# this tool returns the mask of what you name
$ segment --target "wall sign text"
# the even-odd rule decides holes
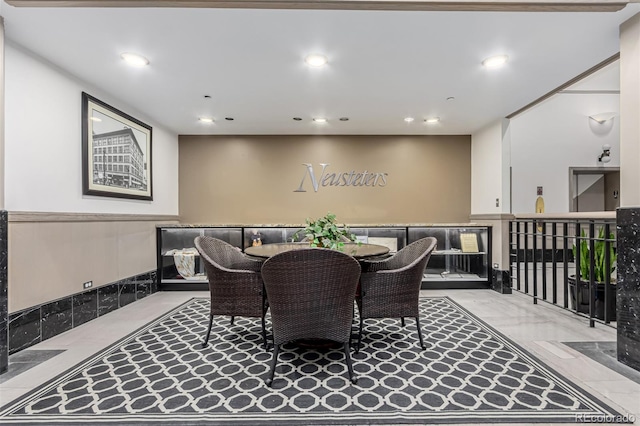
[[[308,175],[313,191],[317,193],[320,187],[343,187],[347,186],[360,187],[384,187],[387,185],[388,173],[381,172],[357,171],[353,170],[349,171],[335,172],[329,170],[330,163],[319,163],[322,168],[319,178],[314,172],[313,165],[309,163],[302,163],[306,167],[299,186],[294,192],[307,192],[304,185]]]

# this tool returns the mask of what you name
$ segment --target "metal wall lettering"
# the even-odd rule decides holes
[[[354,170],[341,172],[333,172],[328,170],[330,163],[320,163],[322,170],[319,178],[315,175],[312,164],[308,163],[301,163],[306,169],[299,186],[294,192],[307,192],[304,187],[306,179],[308,175],[314,192],[318,192],[319,187],[342,187],[346,186],[361,187],[385,187],[387,184],[388,173],[380,172],[370,172],[366,170],[359,172]]]

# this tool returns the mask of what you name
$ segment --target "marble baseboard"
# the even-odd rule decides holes
[[[157,292],[156,271],[153,271],[121,280],[96,289],[93,289],[58,300],[13,313],[8,316],[8,354],[13,354],[38,343],[140,299]]]
[[[67,298],[48,303],[40,306],[41,334],[41,340],[46,340],[56,335],[73,328],[73,322],[72,297]]]
[[[72,303],[73,307],[72,318],[72,322],[74,327],[78,326],[98,317],[98,292],[96,288],[94,290],[82,293],[72,296]]]
[[[8,273],[8,212],[3,210],[0,213],[0,374],[8,370],[8,356],[9,352],[8,335]]]
[[[502,294],[512,294],[511,281],[509,271],[503,270],[496,270],[495,268],[492,272],[492,278],[490,286],[491,289],[498,292]]]
[[[101,316],[114,310],[118,309],[120,307],[119,300],[119,284],[110,284],[97,289],[98,295],[98,302],[97,315]]]
[[[617,246],[618,252],[617,267],[617,352],[619,361],[635,369],[640,371],[640,253],[637,249],[640,245],[640,208],[619,208],[617,212]]]

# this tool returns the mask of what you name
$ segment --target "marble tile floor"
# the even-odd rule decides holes
[[[616,329],[597,323],[595,328],[589,328],[587,320],[572,313],[546,304],[533,305],[530,297],[517,293],[505,295],[489,290],[422,290],[422,296],[447,296],[519,344],[548,365],[625,415],[633,416],[640,423],[640,384],[635,379],[634,372],[627,370],[612,357],[610,342],[616,341]],[[176,306],[194,297],[208,297],[208,292],[159,292],[27,349],[31,352],[40,351],[41,359],[23,361],[33,363],[27,368],[19,362],[12,362],[9,372],[0,377],[0,406],[7,403],[59,374],[98,351],[132,332]],[[599,346],[602,350],[598,356],[593,353]],[[570,347],[564,342],[573,342]]]
[[[63,350],[33,350],[27,349],[9,356],[9,364],[8,371],[0,376],[0,384],[12,378],[21,374],[25,371],[38,365],[65,351]]]

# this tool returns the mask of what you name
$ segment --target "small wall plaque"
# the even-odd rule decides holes
[[[477,235],[474,233],[461,233],[460,236],[461,247],[461,251],[467,253],[476,253],[479,251],[478,246]]]

